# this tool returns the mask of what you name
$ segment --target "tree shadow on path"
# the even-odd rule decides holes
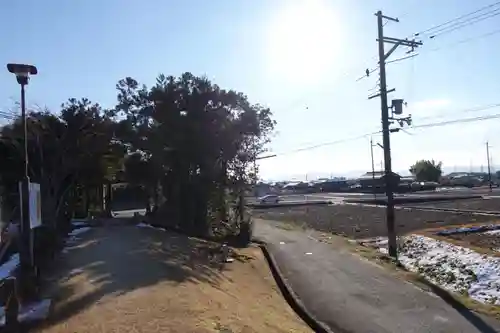
[[[174,233],[130,226],[95,228],[84,236],[59,259],[57,272],[51,277],[49,293],[54,295],[54,308],[50,318],[43,326],[47,327],[67,319],[87,308],[98,303],[107,296],[117,297],[133,291],[163,282],[178,284],[184,283],[207,284],[217,289],[225,267],[224,263],[210,260],[210,243],[197,239]]]

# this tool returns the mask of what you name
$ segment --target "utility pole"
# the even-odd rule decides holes
[[[490,159],[489,148],[489,144],[487,140],[486,145],[487,163],[488,174],[488,178],[489,188],[490,192],[492,192],[492,181],[491,174]]]
[[[370,138],[370,146],[371,158],[372,176],[372,186],[374,197],[375,199],[376,197],[375,178],[375,167],[374,163],[373,146],[373,140],[371,136]]]
[[[394,193],[395,177],[392,171],[391,159],[390,136],[390,132],[397,132],[400,128],[392,130],[389,128],[392,120],[397,120],[401,125],[404,120],[410,125],[411,117],[401,119],[397,119],[389,117],[388,94],[386,78],[386,69],[385,67],[387,58],[396,50],[398,46],[404,46],[411,47],[411,51],[423,43],[404,39],[391,38],[384,36],[383,27],[383,20],[385,19],[390,21],[399,22],[397,18],[388,17],[383,15],[379,10],[375,15],[377,16],[378,34],[379,71],[380,79],[380,93],[369,98],[380,96],[381,106],[381,115],[384,155],[385,177],[386,196],[387,196],[386,216],[388,233],[388,250],[389,254],[392,258],[397,259],[397,243],[395,229]],[[392,114],[402,114],[401,107],[404,100],[393,100],[393,106],[396,110]],[[386,53],[384,47],[385,43],[393,44],[392,48]],[[394,91],[394,88],[389,91]]]

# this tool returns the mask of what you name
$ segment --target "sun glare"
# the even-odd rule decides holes
[[[266,50],[269,69],[273,75],[278,75],[287,80],[294,80],[301,81],[311,79],[316,79],[327,70],[334,60],[338,47],[338,24],[336,15],[330,5],[320,0],[304,0],[295,2],[291,2],[273,17],[271,25],[267,31],[268,37]]]

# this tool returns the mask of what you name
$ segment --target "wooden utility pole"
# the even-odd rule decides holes
[[[488,174],[488,178],[489,188],[490,192],[492,192],[492,183],[491,172],[490,159],[489,148],[489,144],[487,140],[486,145],[487,163]]]
[[[397,259],[397,245],[395,229],[394,194],[395,177],[392,171],[390,140],[390,122],[388,100],[388,93],[386,79],[386,60],[400,45],[410,47],[413,49],[423,43],[404,39],[385,37],[383,31],[383,20],[385,19],[390,21],[399,22],[397,18],[388,17],[383,15],[379,10],[375,15],[377,16],[378,34],[379,71],[380,79],[380,91],[381,113],[384,155],[385,177],[385,182],[387,201],[386,214],[386,218],[388,233],[388,250],[389,254],[392,258]],[[386,54],[384,48],[385,43],[393,44],[392,48]]]

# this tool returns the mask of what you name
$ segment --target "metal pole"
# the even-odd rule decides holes
[[[486,142],[486,146],[487,160],[488,176],[489,188],[490,192],[492,192],[492,181],[491,174],[490,159],[489,148],[489,144],[490,143]]]
[[[20,286],[25,297],[32,293],[31,286],[32,282],[31,280],[33,265],[33,248],[32,235],[30,225],[29,202],[29,172],[28,149],[28,137],[26,113],[25,98],[25,84],[21,84],[21,117],[23,130],[24,144],[23,150],[24,168],[24,175],[21,188],[22,189],[21,194],[21,221],[20,225],[21,229],[21,240],[22,246],[19,250],[21,271],[21,286]]]
[[[372,188],[374,197],[376,200],[376,196],[375,179],[375,167],[374,163],[373,146],[373,141],[371,136],[370,138],[370,146],[371,158],[372,176]]]
[[[254,196],[257,197],[258,197],[257,190],[257,165],[256,163],[257,157],[255,153],[253,160],[254,177],[253,184],[253,188]]]
[[[385,64],[384,36],[383,31],[383,16],[381,11],[377,11],[378,37],[379,64],[380,72],[380,89],[381,111],[383,139],[385,174],[385,181],[387,201],[386,215],[388,234],[388,239],[389,255],[395,259],[397,259],[397,246],[395,230],[395,215],[394,208],[393,185],[393,177],[391,163],[390,138],[389,125],[389,116],[387,98],[386,73]]]

